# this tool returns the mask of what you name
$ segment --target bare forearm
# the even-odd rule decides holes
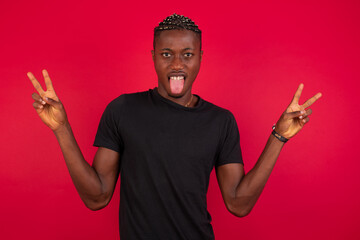
[[[271,134],[263,151],[254,167],[245,175],[238,185],[236,189],[235,198],[233,202],[234,208],[242,212],[238,215],[247,215],[251,210],[255,204],[264,188],[267,181],[273,169],[282,148],[284,144],[278,140]]]
[[[220,188],[226,205],[229,211],[234,214],[241,217],[247,215],[252,209],[264,188],[267,181],[273,169],[284,143],[279,140],[272,135],[271,134],[266,145],[254,168],[245,175],[243,167],[238,165],[226,166],[220,166],[217,170],[217,174]],[[301,105],[299,105],[299,101],[304,85],[300,84],[290,104],[280,117],[275,126],[276,132],[283,137],[287,139],[293,138],[309,121],[309,117],[312,113],[312,109],[307,109],[323,95],[318,93]]]
[[[91,208],[89,205],[93,204],[93,202],[100,201],[103,195],[103,193],[101,181],[94,168],[89,165],[84,158],[72,132],[70,125],[67,123],[66,125],[54,133],[60,145],[66,164],[73,182],[80,196],[86,205]]]

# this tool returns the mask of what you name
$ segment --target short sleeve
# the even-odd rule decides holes
[[[241,154],[240,141],[240,137],[238,127],[235,119],[232,113],[228,111],[229,115],[227,117],[225,125],[222,129],[220,147],[218,157],[215,164],[216,167],[224,164],[233,163],[239,163],[243,164],[242,153]]]
[[[121,100],[121,96],[117,99],[116,99],[109,104],[102,115],[98,128],[93,145],[97,147],[104,147],[115,151],[120,153],[123,145],[121,137],[119,130],[121,116],[122,104],[119,104],[119,100]]]

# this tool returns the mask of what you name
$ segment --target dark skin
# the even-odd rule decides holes
[[[92,166],[90,166],[83,156],[72,132],[64,107],[55,92],[48,74],[46,70],[42,71],[47,89],[45,92],[39,83],[35,78],[31,72],[27,74],[38,93],[33,93],[32,97],[34,101],[33,105],[42,121],[53,131],[58,141],[71,177],[78,192],[81,198],[87,207],[92,210],[98,210],[104,207],[109,203],[114,191],[119,174],[119,153],[103,147],[99,147],[95,155]]]
[[[47,71],[43,69],[43,74],[47,90],[43,90],[40,84],[29,71],[28,76],[38,93],[31,95],[34,100],[33,105],[42,121],[53,131],[61,147],[70,175],[81,198],[87,207],[93,210],[97,210],[106,206],[112,197],[119,174],[119,153],[106,148],[98,147],[92,166],[87,163],[83,156],[71,130],[64,107],[55,92]],[[162,32],[155,40],[155,48],[152,52],[155,69],[158,76],[158,92],[164,97],[183,106],[190,101],[192,85],[199,71],[202,54],[199,37],[194,32],[186,30],[171,30]],[[216,168],[216,173],[220,189],[227,209],[233,214],[240,217],[246,216],[254,206],[262,191],[269,177],[284,144],[274,137],[270,135],[265,147],[256,164],[245,176],[243,164],[226,164]],[[290,104],[281,116],[276,124],[276,132],[289,139],[295,136],[309,120],[312,110],[308,108],[322,96],[320,92],[299,106],[299,101],[304,85],[300,84]],[[173,74],[180,74],[185,76],[185,84],[181,93],[172,94],[169,84],[169,76]],[[195,106],[198,99],[193,97],[189,107]]]
[[[151,51],[155,68],[158,78],[158,92],[164,97],[181,105],[184,105],[191,100],[191,94],[192,86],[196,78],[199,71],[203,52],[200,49],[200,40],[196,33],[186,30],[178,31],[180,30],[173,30],[171,31],[163,31],[155,40],[155,49]],[[180,94],[172,93],[170,89],[169,78],[172,75],[183,75],[185,78],[185,83],[183,91]],[[197,99],[193,98],[193,99],[189,106],[191,107],[196,104]]]

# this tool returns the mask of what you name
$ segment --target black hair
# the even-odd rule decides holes
[[[200,50],[201,48],[201,31],[195,23],[189,18],[182,15],[179,15],[175,13],[173,15],[169,16],[159,23],[159,25],[154,28],[154,33],[153,46],[155,50],[155,41],[156,37],[158,37],[162,31],[171,30],[189,30],[194,32],[199,36],[200,42]]]

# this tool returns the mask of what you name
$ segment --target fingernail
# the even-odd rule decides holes
[[[302,109],[301,114],[304,114],[306,112],[303,110]]]
[[[299,116],[299,119],[302,119],[303,117],[304,116]]]

